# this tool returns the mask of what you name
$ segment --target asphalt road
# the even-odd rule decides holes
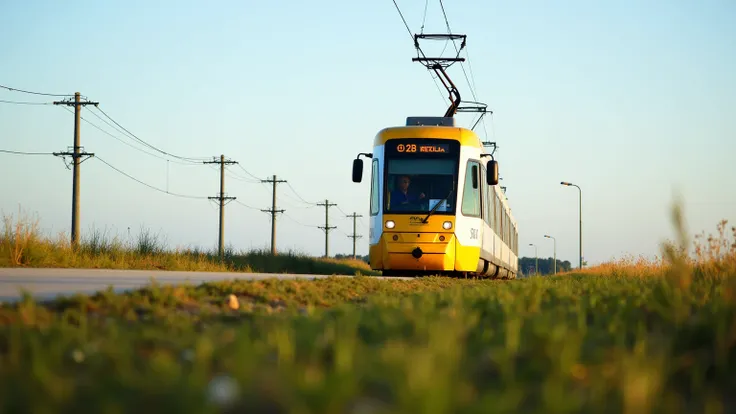
[[[59,295],[72,295],[76,293],[91,294],[112,286],[116,292],[124,291],[141,287],[149,284],[152,277],[160,284],[175,284],[190,283],[195,285],[203,282],[233,279],[255,280],[268,278],[291,279],[308,279],[329,277],[325,275],[218,272],[156,271],[142,270],[76,269],[44,268],[0,268],[0,302],[11,302],[20,299],[23,288],[39,300],[51,299]],[[341,277],[353,277],[349,275],[334,275]]]

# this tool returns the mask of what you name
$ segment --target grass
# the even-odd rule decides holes
[[[140,410],[163,412],[375,413],[394,412],[429,413],[593,412],[599,413],[723,413],[736,411],[736,271],[736,244],[725,232],[726,222],[719,224],[720,234],[701,244],[694,259],[683,254],[690,244],[683,230],[677,242],[664,244],[660,261],[609,264],[559,276],[502,281],[425,278],[413,280],[380,280],[365,277],[304,280],[228,281],[191,286],[154,286],[123,294],[108,292],[38,303],[29,298],[0,308],[0,412],[132,412]],[[675,211],[675,224],[682,229],[679,212]]]
[[[3,215],[3,228],[0,234],[0,267],[38,267],[160,270],[261,272],[272,273],[375,275],[380,273],[371,270],[368,264],[360,260],[321,258],[316,258],[290,251],[272,255],[270,251],[260,250],[236,252],[231,248],[225,248],[224,262],[220,260],[216,251],[209,252],[198,249],[182,249],[166,251],[164,237],[142,228],[135,241],[125,242],[115,235],[111,235],[105,230],[93,229],[81,239],[79,248],[73,248],[68,237],[62,233],[56,239],[42,237],[38,229],[38,221],[20,213],[17,218],[10,215]]]

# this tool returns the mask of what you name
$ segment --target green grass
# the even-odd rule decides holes
[[[682,254],[688,243],[682,232],[678,244],[665,244],[661,262],[611,264],[561,276],[505,281],[428,278],[406,281],[365,277],[306,280],[228,281],[191,286],[154,286],[123,294],[108,292],[38,303],[27,297],[15,304],[0,306],[0,412],[129,412],[144,411],[194,413],[220,412],[319,413],[529,413],[727,413],[736,409],[736,242],[710,239],[694,260]]]
[[[221,403],[236,412],[358,412],[356,407],[381,409],[373,412],[668,412],[701,412],[706,407],[736,408],[727,391],[736,387],[736,337],[735,274],[725,278],[695,278],[687,291],[674,295],[667,279],[576,275],[505,282],[429,278],[413,281],[384,281],[365,277],[308,281],[219,282],[193,287],[153,287],[121,295],[106,292],[40,304],[29,299],[0,309],[0,375],[2,412],[131,412],[147,406],[163,412],[216,412]],[[227,298],[231,293],[238,297],[239,309],[230,309]]]
[[[72,248],[68,237],[63,233],[55,239],[42,237],[38,229],[37,221],[23,215],[16,217],[5,215],[3,219],[3,228],[0,234],[0,267],[104,268],[115,269],[255,272],[273,273],[375,275],[380,273],[370,269],[367,263],[359,260],[317,258],[291,251],[281,252],[274,256],[269,251],[261,250],[237,252],[231,247],[226,248],[223,262],[219,258],[216,250],[210,251],[189,248],[172,251],[166,249],[165,237],[142,228],[134,241],[124,241],[116,235],[109,234],[106,230],[93,229],[82,236],[79,248]]]

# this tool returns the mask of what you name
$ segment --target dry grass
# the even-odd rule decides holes
[[[19,209],[18,217],[3,214],[3,228],[0,234],[0,267],[86,268],[153,270],[262,272],[269,273],[354,274],[374,275],[379,273],[371,270],[367,263],[359,260],[315,258],[292,252],[285,252],[274,256],[268,251],[235,252],[232,248],[226,248],[224,262],[218,258],[215,250],[185,249],[167,250],[163,236],[142,229],[136,240],[126,242],[104,230],[93,229],[83,236],[78,247],[73,247],[67,234],[61,233],[55,238],[44,237],[39,230],[38,219],[22,213]]]
[[[590,275],[615,277],[619,276],[636,277],[668,277],[677,283],[687,287],[694,276],[723,278],[736,275],[736,226],[731,226],[729,231],[727,220],[721,220],[716,227],[716,233],[706,235],[704,231],[696,235],[692,240],[688,234],[680,205],[676,204],[673,208],[671,219],[677,234],[675,241],[667,241],[662,244],[662,254],[652,260],[642,257],[629,256],[581,270],[575,270],[567,273],[580,273]]]

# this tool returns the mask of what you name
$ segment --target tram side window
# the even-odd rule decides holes
[[[482,208],[483,218],[486,223],[489,223],[489,207],[488,200],[489,200],[488,196],[490,192],[491,188],[486,184],[486,174],[487,174],[485,166],[482,166],[481,170],[482,174],[481,175],[481,179],[478,186],[482,188],[481,200],[482,202]]]
[[[378,174],[379,170],[378,165],[378,160],[374,159],[372,163],[372,174],[371,195],[371,199],[370,214],[373,216],[377,215],[379,211],[379,183],[380,185]]]
[[[488,214],[486,222],[491,229],[494,229],[495,215],[495,191],[493,187],[487,186],[488,190],[486,196],[486,201],[488,208]]]
[[[479,163],[476,161],[469,161],[467,165],[466,176],[463,190],[462,215],[479,217],[481,215],[480,194],[480,179],[479,177],[480,173]],[[474,173],[477,180],[477,188],[473,188],[473,177]]]
[[[495,206],[494,223],[494,232],[500,237],[501,234],[500,229],[501,228],[500,221],[500,216],[501,212],[500,207],[500,201],[499,201],[497,193],[494,192],[494,202]]]

